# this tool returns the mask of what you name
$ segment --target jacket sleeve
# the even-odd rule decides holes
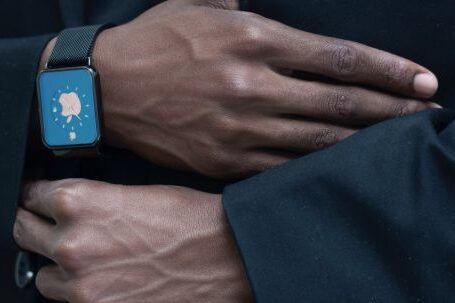
[[[452,302],[455,295],[455,113],[442,110],[434,110],[404,118],[392,120],[369,128],[333,147],[289,163],[225,189],[223,201],[226,213],[245,263],[249,278],[258,303],[335,302]]]
[[[0,278],[1,284],[0,288],[4,294],[3,299],[7,302],[19,301],[26,293],[20,291],[14,284],[14,262],[16,251],[12,235],[12,229],[16,211],[16,203],[18,199],[21,182],[24,158],[26,149],[27,135],[29,124],[30,111],[35,89],[35,77],[42,51],[45,46],[52,36],[44,36],[24,38],[0,39],[0,164],[0,219],[2,231],[0,235],[0,259],[3,263],[0,267]]]

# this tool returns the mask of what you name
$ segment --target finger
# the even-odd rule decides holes
[[[66,221],[70,219],[72,215],[71,213],[75,210],[74,203],[76,192],[79,190],[76,185],[78,181],[77,179],[65,179],[67,180],[51,181],[44,181],[31,182],[25,185],[23,189],[23,205],[26,209],[35,213],[54,220],[57,222],[62,221]]]
[[[49,218],[53,218],[53,214],[50,207],[49,203],[51,190],[54,186],[54,182],[45,180],[41,180],[43,181],[29,182],[25,184],[22,190],[22,204],[24,208],[35,213],[43,216]]]
[[[66,293],[65,281],[64,276],[60,268],[56,265],[50,265],[42,268],[38,271],[37,276],[35,282],[37,288],[40,293],[46,298],[58,301],[68,301],[68,296]]]
[[[414,99],[402,98],[392,95],[352,86],[344,86],[297,80],[278,75],[274,82],[274,89],[269,91],[267,95],[268,101],[263,105],[274,113],[283,114],[299,115],[346,125],[370,125],[388,119],[413,114],[420,111],[441,107],[435,103],[419,101]]]
[[[297,153],[302,155],[329,147],[341,141],[354,134],[357,130],[333,125],[309,121],[304,121],[284,119],[275,119],[255,125],[251,130],[254,134],[254,140],[252,144],[257,148],[269,148],[285,152]]]
[[[427,69],[411,61],[389,53],[354,42],[317,35],[297,30],[282,25],[274,27],[274,32],[276,48],[270,60],[272,64],[278,67],[300,70],[330,77],[342,81],[369,85],[384,89],[389,91],[414,97],[425,98],[433,96],[437,92],[438,83],[437,78]]]
[[[13,232],[14,238],[17,244],[22,248],[26,250],[31,251],[51,259],[51,250],[52,240],[54,237],[53,226],[48,222],[28,211],[20,208],[18,210]]]

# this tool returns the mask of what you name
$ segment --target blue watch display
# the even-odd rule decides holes
[[[81,148],[95,146],[98,142],[100,138],[100,130],[97,103],[97,85],[96,74],[93,69],[86,67],[74,67],[76,68],[53,69],[45,70],[40,73],[37,80],[42,131],[43,142],[48,148],[55,149]]]
[[[111,26],[110,24],[103,24],[64,29],[58,36],[54,47],[50,55],[45,69],[38,74],[37,81],[37,88],[43,145],[51,149],[56,156],[100,156],[99,144],[101,139],[100,107],[99,80],[98,75],[91,63],[91,56],[96,37],[99,32]]]

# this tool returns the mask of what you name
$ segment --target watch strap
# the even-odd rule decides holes
[[[109,24],[104,24],[100,25],[94,25],[79,27],[65,29],[58,35],[56,43],[47,63],[47,68],[56,68],[76,66],[90,66],[91,64],[90,60],[93,47],[97,34],[104,29],[113,26]]]
[[[49,57],[46,68],[50,69],[57,68],[85,66],[91,67],[91,58],[93,47],[95,43],[97,35],[103,30],[114,25],[111,24],[101,24],[70,28],[64,30],[60,32],[57,38],[56,43]],[[61,157],[96,157],[101,155],[100,146],[89,147],[91,148],[71,149],[63,149],[53,150],[54,155]]]
[[[100,146],[95,146],[95,147],[80,149],[64,149],[54,150],[52,151],[55,156],[65,158],[74,158],[81,157],[85,158],[98,157],[102,155],[100,148]]]

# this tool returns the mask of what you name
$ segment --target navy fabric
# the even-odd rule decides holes
[[[12,38],[0,40],[0,94],[0,209],[0,295],[5,302],[25,302],[34,296],[30,291],[19,291],[14,284],[14,259],[17,252],[12,235],[12,229],[21,182],[24,163],[31,105],[34,91],[35,72],[37,68],[41,52],[51,36],[46,35],[30,38]]]
[[[450,201],[454,196],[450,185],[453,175],[454,128],[451,123],[454,114],[444,112],[430,112],[376,126],[335,147],[299,160],[228,188],[223,201],[245,262],[258,302],[302,302],[301,298],[314,302],[449,302],[454,297],[451,290],[453,269],[453,207]],[[104,0],[37,0],[0,1],[0,139],[2,143],[0,154],[0,261],[0,290],[2,302],[36,302],[37,296],[32,287],[19,291],[14,285],[13,265],[17,249],[13,243],[11,233],[24,163],[29,112],[32,104],[36,69],[42,49],[49,39],[63,28],[106,23],[120,24],[129,21],[161,0],[116,1]],[[304,30],[354,40],[397,53],[428,66],[439,76],[441,86],[437,101],[455,110],[455,60],[453,56],[455,21],[452,15],[455,3],[451,0],[373,0],[365,1],[343,0],[250,0],[246,8]],[[80,161],[53,159],[44,162],[45,171],[39,176],[48,178],[83,177],[127,184],[171,184],[188,186],[211,192],[220,192],[224,183],[196,175],[159,168],[127,152],[114,150],[103,158]],[[30,163],[38,162],[35,154],[29,150]]]
[[[229,187],[225,190],[223,199],[226,212],[241,251],[258,303],[298,302],[455,302],[455,113],[440,110],[427,112],[383,123],[370,128],[329,149],[289,163],[248,180]]]

